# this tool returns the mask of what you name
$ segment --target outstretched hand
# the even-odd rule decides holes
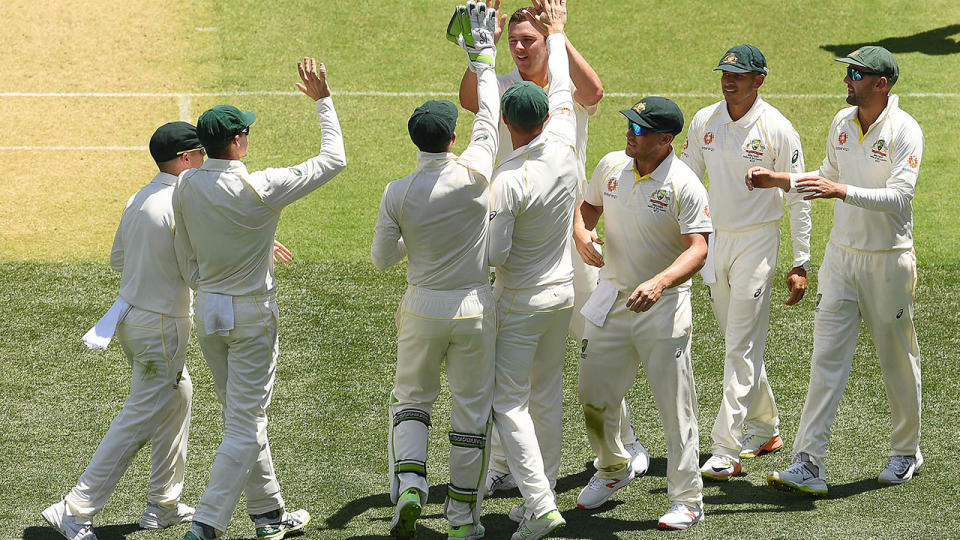
[[[326,69],[324,63],[317,64],[316,59],[309,57],[304,57],[302,61],[298,61],[297,65],[301,83],[296,83],[297,88],[315,101],[325,97],[329,97],[331,93],[326,81]]]
[[[564,32],[566,20],[566,0],[531,0],[533,8],[528,8],[523,11],[525,17],[540,33],[547,35]]]

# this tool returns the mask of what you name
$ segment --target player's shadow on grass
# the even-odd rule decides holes
[[[93,531],[99,540],[121,540],[126,538],[129,534],[143,530],[136,523],[111,525],[95,526]],[[63,537],[57,530],[50,526],[42,527],[32,526],[24,529],[22,538],[25,540],[63,540]]]
[[[918,52],[930,55],[944,55],[960,53],[960,39],[952,36],[960,34],[960,24],[953,24],[907,36],[885,38],[869,43],[863,42],[847,44],[822,45],[820,48],[842,57],[862,46],[874,44],[882,46],[893,53],[901,53]]]

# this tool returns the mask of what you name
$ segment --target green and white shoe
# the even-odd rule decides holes
[[[281,509],[254,516],[250,516],[254,523],[256,531],[256,538],[259,540],[279,540],[283,538],[288,534],[300,531],[309,523],[311,517],[308,511],[302,509],[294,512],[287,512]]]
[[[520,525],[515,533],[511,536],[511,540],[534,540],[547,537],[550,533],[566,524],[566,523],[559,511],[553,510],[536,519],[530,520],[524,520]]]
[[[391,522],[390,535],[395,538],[402,539],[411,539],[415,537],[416,531],[416,520],[420,517],[422,509],[420,494],[416,488],[409,488],[400,495],[395,510],[394,516]]]
[[[485,532],[484,527],[480,524],[467,524],[469,525],[451,526],[449,527],[448,536],[448,540],[455,540],[459,539],[474,540],[482,538]]]

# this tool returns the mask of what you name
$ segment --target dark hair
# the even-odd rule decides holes
[[[426,141],[421,141],[418,143],[415,139],[413,141],[420,151],[430,153],[442,153],[447,152],[450,144],[450,137],[444,140]]]
[[[512,13],[508,21],[508,28],[513,24],[527,21],[527,20],[524,14],[525,8],[521,8]]]

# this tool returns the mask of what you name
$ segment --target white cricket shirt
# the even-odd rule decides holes
[[[834,208],[834,218],[830,241],[844,247],[870,251],[912,249],[912,204],[924,143],[922,131],[915,119],[899,107],[899,96],[890,94],[887,106],[865,134],[861,131],[856,107],[845,108],[835,116],[828,134],[826,155],[820,169],[811,173],[848,185],[846,199],[837,201]],[[792,182],[805,175],[792,174]]]
[[[546,39],[549,52],[548,68],[550,81],[548,98],[550,115],[543,132],[529,143],[515,150],[502,159],[494,174],[491,198],[489,264],[496,267],[497,280],[506,288],[519,289],[562,283],[573,283],[573,269],[571,257],[572,219],[575,205],[582,195],[579,186],[585,182],[575,149],[577,128],[564,35],[555,33]]]
[[[632,293],[638,285],[650,279],[673,263],[684,250],[681,238],[682,234],[713,232],[706,190],[695,173],[671,152],[649,176],[641,177],[635,168],[634,160],[621,151],[608,153],[597,165],[584,198],[587,203],[602,208],[605,224],[604,253],[605,264],[600,271],[600,279],[610,280],[622,293]],[[663,295],[676,294],[689,288],[692,281],[688,280],[676,287],[664,290]]]
[[[270,293],[274,290],[273,244],[281,210],[289,204],[317,189],[345,168],[346,162],[340,126],[331,98],[319,99],[316,105],[322,131],[320,154],[300,164],[284,168],[272,168],[250,173],[240,160],[209,159],[198,169],[183,171],[173,202],[178,227],[176,245],[181,272],[188,284],[202,292],[239,296]]]
[[[479,108],[474,120],[471,142],[462,154],[418,152],[418,167],[414,173],[388,183],[382,198],[371,250],[372,262],[381,270],[400,262],[405,254],[408,260],[407,279],[410,285],[433,290],[458,290],[479,288],[488,285],[487,245],[489,202],[488,190],[498,142],[495,120],[499,105],[493,68],[485,68],[478,73],[478,94]]]
[[[128,303],[141,309],[174,317],[187,317],[190,313],[190,291],[180,274],[174,249],[175,224],[172,203],[177,177],[160,171],[151,181],[130,198],[126,205],[114,239],[110,258],[111,266],[116,270],[122,272],[119,296]]]
[[[804,172],[804,159],[799,136],[789,120],[758,96],[753,105],[743,117],[735,121],[730,117],[725,100],[698,110],[691,121],[680,158],[700,177],[709,176],[709,196],[714,228],[718,231],[738,231],[779,220],[783,215],[784,196],[790,213],[793,250],[793,266],[800,266],[810,260],[809,248],[811,227],[810,203],[794,191],[785,194],[779,189],[757,189],[749,192],[745,184],[746,173],[751,167],[758,166],[779,172]]]

